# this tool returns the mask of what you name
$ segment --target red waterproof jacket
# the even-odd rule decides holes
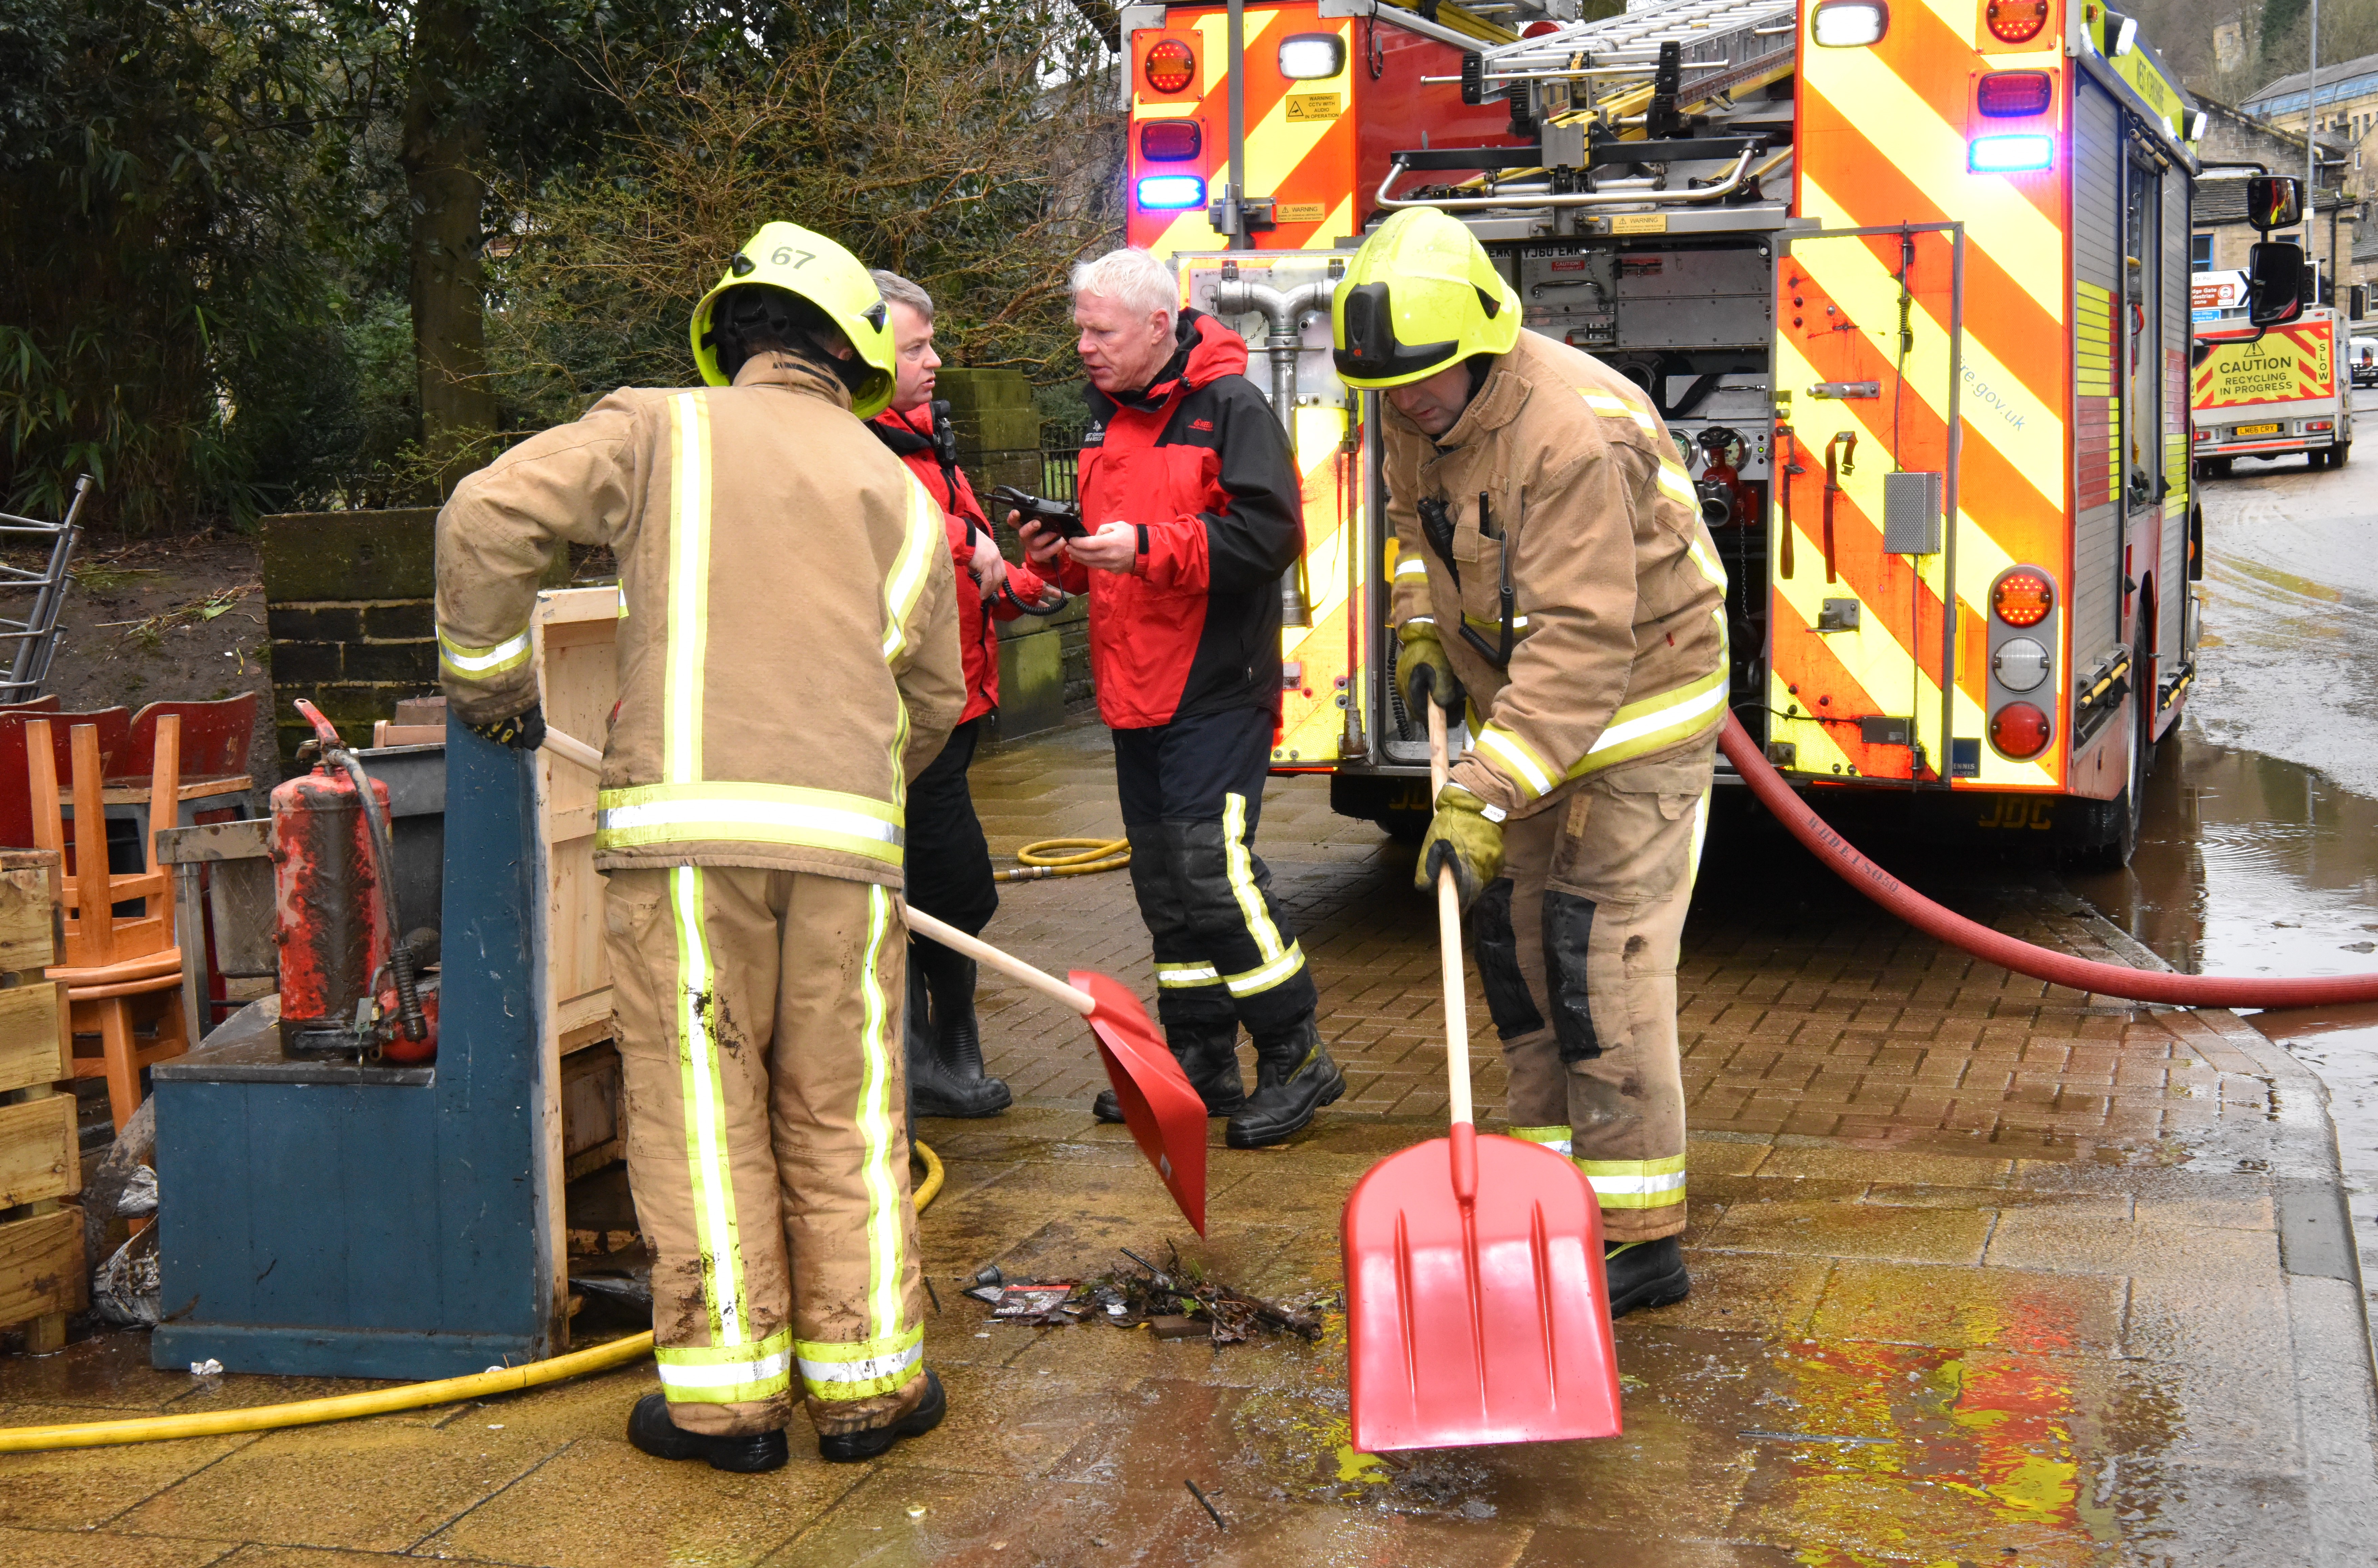
[[[1129,574],[1088,569],[1069,561],[1058,577],[1063,588],[1088,593],[1092,674],[1101,717],[1113,728],[1144,728],[1202,713],[1254,706],[1278,712],[1281,692],[1279,579],[1303,550],[1301,480],[1287,437],[1263,393],[1243,374],[1249,356],[1239,334],[1203,312],[1184,309],[1178,319],[1176,353],[1146,390],[1115,398],[1087,389],[1092,422],[1084,437],[1078,491],[1084,525],[1094,530],[1118,520],[1139,527],[1139,554]]]
[[[989,614],[969,567],[978,535],[990,533],[990,524],[962,470],[957,467],[945,402],[934,401],[905,413],[888,410],[870,423],[876,435],[914,471],[942,508],[955,573],[958,620],[967,700],[959,722],[966,723],[997,708],[999,701],[998,637],[992,623],[1015,620],[1023,612],[1014,601],[1038,602],[1045,591],[1045,581],[1028,565],[1012,561],[1007,568],[1012,599],[1003,594],[992,599]]]

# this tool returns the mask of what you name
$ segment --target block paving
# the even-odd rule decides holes
[[[1679,986],[1689,1122],[1691,1299],[1617,1325],[1628,1430],[1607,1442],[1368,1455],[1349,1446],[1341,1318],[1319,1345],[1273,1341],[1221,1347],[1095,1326],[1032,1331],[995,1323],[955,1287],[987,1262],[1015,1278],[1094,1276],[1171,1245],[1211,1275],[1265,1294],[1328,1293],[1340,1283],[1337,1218],[1350,1187],[1380,1156],[1440,1131],[1447,1095],[1431,906],[1410,887],[1412,850],[1327,809],[1326,780],[1274,780],[1257,841],[1313,964],[1349,1095],[1282,1149],[1211,1152],[1208,1237],[1191,1234],[1126,1138],[1087,1114],[1102,1072],[1071,1013],[986,975],[986,1050],[1018,1105],[994,1120],[919,1124],[949,1174],[920,1230],[940,1299],[926,1342],[953,1399],[948,1424],[868,1466],[820,1466],[799,1422],[791,1466],[758,1478],[648,1461],[623,1442],[624,1412],[654,1382],[648,1364],[522,1395],[330,1427],[81,1453],[0,1455],[0,1563],[346,1566],[418,1559],[585,1568],[649,1564],[1999,1564],[2367,1563],[2378,1520],[2371,1347],[2331,1133],[2318,1082],[2236,1015],[2147,1008],[2040,984],[1972,961],[1882,916],[1752,814],[1722,813],[1687,928]],[[114,1334],[46,1359],[0,1356],[0,1426],[276,1402],[364,1385],[150,1371],[141,1335]],[[1080,723],[985,753],[973,776],[992,848],[1119,832],[1105,732]],[[1145,935],[1121,874],[1013,883],[987,937],[1047,967],[1102,969],[1150,993]],[[1964,854],[1918,859],[1903,846],[1892,868],[1963,912],[2037,942],[2135,964],[2156,962],[2033,866]],[[1504,1079],[1482,997],[1471,997],[1480,1120],[1496,1124]]]

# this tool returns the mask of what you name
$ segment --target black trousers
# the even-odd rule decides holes
[[[956,726],[942,751],[908,787],[905,832],[906,896],[909,904],[971,935],[980,934],[998,907],[998,894],[986,839],[971,799],[967,773],[990,715],[986,714]],[[940,950],[940,944],[917,936],[911,940]]]
[[[1282,1031],[1314,1011],[1318,999],[1295,934],[1272,893],[1269,869],[1252,853],[1277,720],[1268,709],[1237,709],[1177,720],[1165,725],[1112,731],[1122,811],[1132,849],[1130,871],[1137,901],[1153,942],[1160,1019],[1169,1030],[1233,1030],[1241,1022],[1257,1037]]]

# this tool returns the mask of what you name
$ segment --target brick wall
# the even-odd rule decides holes
[[[275,727],[284,770],[293,770],[297,746],[312,733],[294,706],[298,698],[312,701],[354,744],[367,744],[373,720],[391,717],[397,701],[438,691],[434,618],[436,509],[277,514],[261,521],[262,571],[271,659]],[[566,552],[559,552],[548,582],[566,585],[570,568]]]

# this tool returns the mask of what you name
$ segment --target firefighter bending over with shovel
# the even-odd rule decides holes
[[[621,569],[618,707],[606,747],[595,843],[621,1031],[631,1187],[650,1245],[659,1392],[634,1406],[627,1435],[645,1454],[751,1473],[783,1466],[796,1371],[825,1460],[863,1461],[940,1422],[944,1394],[922,1359],[921,1292],[903,1123],[903,820],[907,786],[941,748],[966,701],[942,513],[910,472],[862,424],[892,401],[895,343],[876,283],[844,247],[796,225],[775,221],[752,236],[692,316],[692,351],[707,389],[615,391],[579,421],[534,437],[461,485],[438,519],[437,612],[446,692],[458,717],[488,740],[534,748],[545,731],[530,657],[529,619],[545,564],[564,542],[611,546]]]
[[[1728,695],[1723,576],[1673,440],[1645,392],[1589,354],[1520,329],[1520,304],[1471,232],[1443,212],[1411,209],[1390,217],[1356,255],[1333,301],[1336,366],[1348,385],[1384,390],[1386,481],[1398,544],[1393,616],[1401,647],[1395,677],[1410,712],[1435,700],[1458,719],[1467,700],[1473,737],[1435,801],[1416,881],[1427,892],[1448,864],[1472,918],[1474,952],[1507,1062],[1510,1133],[1574,1157],[1600,1201],[1612,1315],[1682,1299],[1689,1286],[1676,1236],[1686,1227],[1686,1137],[1674,972],[1706,820],[1713,753]]]

